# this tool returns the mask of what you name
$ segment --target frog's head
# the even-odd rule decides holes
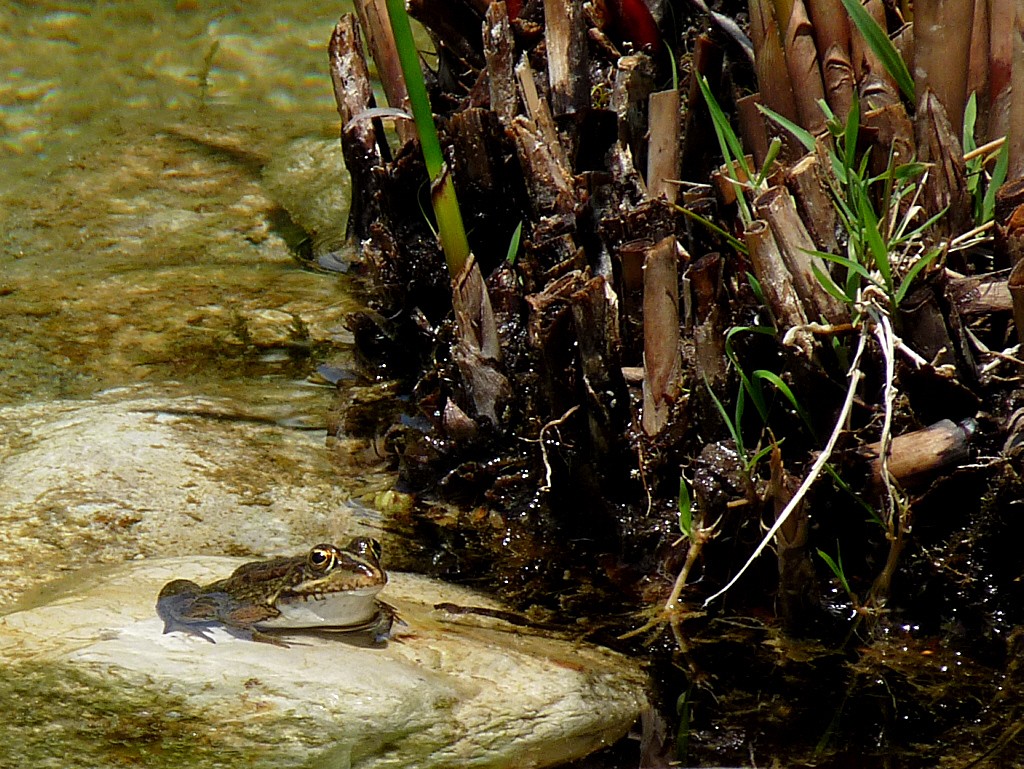
[[[264,627],[341,627],[354,626],[372,620],[377,614],[376,594],[387,584],[387,576],[380,563],[382,548],[377,540],[358,536],[343,547],[326,544],[316,545],[290,572],[289,576],[276,592],[271,604],[281,615],[260,625]]]

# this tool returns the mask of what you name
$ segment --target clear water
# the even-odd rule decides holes
[[[272,190],[303,186],[278,178],[268,185],[266,166],[277,164],[280,176],[290,171],[288,154],[330,143],[339,131],[327,69],[326,44],[336,19],[348,6],[297,0],[242,2],[183,0],[121,0],[117,2],[33,2],[0,4],[0,157],[0,404],[52,397],[85,397],[100,389],[127,384],[187,381],[209,393],[253,380],[302,378],[312,360],[296,345],[254,347],[237,326],[263,313],[288,312],[315,326],[307,335],[318,349],[346,342],[339,318],[351,304],[339,280],[299,270],[291,252],[298,236]],[[338,171],[334,190],[342,200],[346,178]],[[315,170],[300,162],[306,177]]]

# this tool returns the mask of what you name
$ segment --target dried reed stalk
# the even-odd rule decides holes
[[[1018,0],[989,0],[989,16],[990,20],[988,73],[989,91],[988,95],[989,109],[987,140],[1007,135],[1009,127],[1009,119],[1011,96],[1011,80],[1013,65],[1014,24],[1010,21],[1016,19]]]
[[[836,237],[837,215],[823,177],[819,160],[815,155],[808,154],[786,171],[785,182],[795,199],[802,218],[818,250],[830,253],[840,253]]]
[[[956,136],[962,136],[964,108],[967,96],[967,78],[969,70],[971,34],[973,27],[974,0],[917,0],[914,10],[915,57],[913,71],[919,109],[929,88],[943,105]]]
[[[855,81],[850,51],[851,41],[849,20],[840,0],[806,0],[807,11],[811,19],[821,70],[826,101],[834,113],[844,122],[854,97]]]
[[[812,35],[813,30],[803,0],[791,0],[792,6],[786,27],[784,42],[786,61],[800,123],[806,129],[816,135],[825,129],[825,117],[818,103],[826,97],[817,52]]]
[[[503,0],[497,0],[488,6],[483,29],[484,52],[487,69],[490,106],[498,115],[503,125],[507,129],[520,109],[514,69],[514,50],[515,46],[506,4]]]
[[[826,101],[836,116],[844,123],[851,107],[855,91],[855,83],[853,67],[847,50],[839,45],[833,45],[826,50],[822,57],[822,67]]]
[[[642,427],[647,435],[656,435],[667,425],[672,404],[679,390],[678,379],[681,367],[679,339],[678,258],[676,238],[669,235],[652,246],[646,254],[644,266],[644,370]]]
[[[767,222],[762,220],[754,220],[743,232],[754,273],[764,293],[765,299],[779,329],[783,331],[806,326],[808,321],[801,302],[793,286],[792,278]],[[809,335],[805,334],[798,339],[798,345],[809,357],[813,349],[813,341]]]
[[[545,34],[548,58],[548,74],[551,91],[551,110],[556,117],[581,111],[589,107],[591,86],[589,75],[587,37],[581,0],[544,0]]]
[[[357,0],[355,6],[360,25],[365,33],[370,54],[377,67],[379,78],[389,106],[412,113],[386,6],[384,0]],[[402,143],[418,140],[415,124],[410,121],[397,121],[395,129]]]
[[[758,217],[767,221],[792,278],[793,285],[804,307],[805,313],[810,320],[824,319],[833,324],[848,322],[848,313],[844,305],[822,288],[812,269],[815,257],[811,255],[815,247],[798,213],[792,197],[784,187],[772,187],[754,201],[754,207]],[[827,270],[822,262],[818,269]]]
[[[1007,129],[1007,135],[1009,143],[1009,163],[1008,178],[1018,178],[1024,175],[1024,12],[1018,3],[1013,24],[1012,72],[1011,83],[1011,101],[1009,109],[1009,123]]]
[[[1008,280],[1008,286],[1012,301],[1014,322],[1017,332],[1018,341],[1024,344],[1024,258],[1016,263],[1010,273]]]
[[[881,79],[897,90],[895,81],[882,63],[857,29],[851,24],[851,59],[856,77],[856,82],[861,83],[867,77],[871,76]],[[884,5],[882,0],[868,0],[864,4],[865,8],[883,30],[887,28]]]
[[[770,144],[769,139],[769,129],[764,116],[757,107],[762,102],[760,93],[752,93],[744,96],[736,100],[737,120],[739,131],[744,147],[750,150],[755,167],[760,168],[763,164],[767,156]],[[772,129],[782,133],[783,129],[772,123]]]
[[[808,545],[810,521],[806,503],[799,502],[794,507],[777,532],[775,538],[779,574],[778,605],[784,629],[791,634],[799,634],[805,631],[819,605],[818,593],[814,567]],[[777,444],[772,447],[770,458],[771,475],[769,488],[776,518],[786,509],[799,485],[799,480],[786,471],[783,464],[781,452]]]
[[[726,331],[722,297],[723,291],[723,270],[724,260],[719,252],[711,252],[701,257],[690,266],[686,273],[691,301],[693,320],[693,336],[694,348],[693,363],[699,381],[705,381],[713,392],[720,392],[727,379],[728,371],[725,344]]]
[[[903,485],[911,485],[931,475],[938,470],[962,463],[969,457],[969,442],[978,427],[973,419],[957,424],[948,419],[944,419],[928,427],[895,437],[890,441],[887,469],[893,479]],[[876,487],[883,486],[881,452],[881,444],[877,442],[864,446],[863,452],[870,458],[872,480]]]
[[[511,388],[506,377],[499,370],[501,352],[495,317],[485,283],[475,259],[471,254],[463,269],[454,281],[452,303],[457,324],[457,340],[452,352],[478,415],[484,417],[494,424],[499,424],[498,412],[511,396]]]
[[[789,119],[798,122],[799,118],[792,86],[788,72],[779,26],[767,0],[751,0],[751,25],[755,48],[755,69],[762,100],[767,107]],[[754,33],[755,25],[758,31]],[[759,37],[761,42],[757,43]]]
[[[975,0],[973,27],[971,33],[969,59],[966,88],[967,98],[972,93],[976,94],[977,115],[974,135],[980,139],[987,136],[989,113],[990,28],[989,0]]]
[[[932,228],[935,235],[953,237],[969,229],[972,223],[971,199],[966,187],[966,169],[960,140],[943,105],[934,93],[926,89],[921,96],[915,122],[915,131],[919,160],[933,164],[927,176],[922,202],[928,215],[933,216],[946,208],[946,215]]]
[[[679,187],[673,181],[679,179],[680,161],[680,99],[678,90],[670,90],[651,94],[648,101],[649,127],[650,136],[647,163],[647,187],[651,197],[664,197],[669,203],[675,203]]]
[[[360,190],[360,194],[353,195],[348,220],[348,237],[363,238],[368,234],[371,223],[380,216],[379,206],[370,203],[381,184],[381,177],[375,173],[384,163],[380,143],[383,137],[377,135],[378,124],[373,121],[354,118],[372,107],[374,102],[372,83],[366,61],[363,55],[363,46],[356,18],[352,13],[343,16],[336,26],[328,45],[330,73],[338,112],[341,119],[342,146],[346,164],[352,179],[353,189]]]

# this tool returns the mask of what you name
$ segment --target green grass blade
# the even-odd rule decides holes
[[[972,91],[965,106],[963,123],[962,144],[964,154],[968,154],[977,148],[977,145],[974,134],[977,115],[977,103],[976,92]]]
[[[739,253],[747,256],[748,250],[745,244],[734,236],[710,220],[690,210],[676,204],[671,204],[676,210],[685,216],[701,224],[724,239]]]
[[[893,291],[893,284],[888,249],[879,228],[879,223],[869,199],[866,194],[860,197],[860,218],[862,226],[862,234],[870,251],[875,265],[881,275],[887,290],[891,297]]]
[[[843,157],[842,159],[845,175],[848,179],[854,168],[858,134],[859,134],[859,120],[860,114],[859,101],[854,99],[847,117],[843,137]]]
[[[868,271],[864,266],[852,259],[822,251],[812,250],[807,250],[807,253],[818,257],[822,259],[836,263],[845,267],[849,270],[866,279],[870,279],[870,275]]]
[[[858,0],[840,0],[851,19],[871,49],[882,62],[886,70],[894,79],[907,100],[916,107],[915,84],[905,63],[885,32],[861,4]]]
[[[725,424],[729,433],[737,447],[738,452],[742,461],[746,464],[746,451],[743,445],[742,438],[738,430],[738,427],[730,416],[722,403],[713,391],[706,377],[705,376],[704,383],[706,388]]]
[[[898,306],[906,295],[914,278],[934,260],[940,254],[940,249],[933,249],[916,261],[907,273],[900,285],[894,296],[894,306]]]
[[[769,335],[775,335],[776,331],[773,327],[757,326],[734,326],[727,329],[725,344],[725,352],[741,380],[742,388],[750,397],[763,423],[767,420],[768,412],[767,406],[760,388],[747,375],[739,361],[739,357],[732,344],[732,337],[738,333],[744,332],[759,333]]]
[[[510,241],[506,256],[506,262],[510,265],[514,264],[518,253],[520,244],[523,222],[520,221],[515,230]]]
[[[798,141],[802,144],[807,151],[814,152],[816,144],[814,135],[799,125],[759,103],[757,107],[762,113],[795,136]]]
[[[811,267],[814,275],[824,290],[832,296],[847,305],[851,304],[855,299],[854,295],[848,295],[842,291],[827,273],[820,269],[816,264],[812,263]]]
[[[1008,171],[1008,142],[1004,141],[998,155],[996,163],[983,200],[980,225],[994,219],[995,200],[996,193],[1006,180]]]
[[[753,178],[753,174],[747,164],[742,146],[729,121],[715,98],[705,77],[701,74],[698,78],[699,86],[712,118],[715,130],[725,162],[731,166],[730,160],[735,160],[740,169],[742,169],[748,180]]]
[[[763,164],[753,184],[755,190],[759,189],[770,173],[775,161],[780,153],[782,146],[782,140],[775,136],[771,141]]]
[[[692,540],[692,502],[685,476],[681,474],[680,479],[678,502],[679,522],[680,529],[682,533]]]
[[[803,422],[812,438],[817,440],[817,436],[809,416],[797,399],[792,391],[786,383],[774,372],[767,370],[762,369],[754,371],[751,378],[757,381],[763,380],[768,382],[787,399]]]
[[[726,166],[729,170],[729,178],[736,174],[736,167],[742,171],[748,183],[753,180],[754,176],[747,162],[742,146],[731,125],[711,91],[705,77],[701,74],[698,78],[698,83],[712,119],[715,132]],[[753,219],[742,184],[733,179],[737,200],[736,200],[740,218],[744,225],[748,225]]]
[[[852,591],[845,575],[844,570],[842,565],[841,554],[838,549],[838,542],[837,545],[837,553],[838,561],[833,559],[826,553],[820,549],[816,549],[819,556],[824,560],[845,590],[847,594],[852,594]]]

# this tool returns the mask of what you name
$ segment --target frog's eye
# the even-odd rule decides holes
[[[335,559],[335,555],[333,549],[324,545],[320,545],[311,550],[308,557],[308,563],[311,568],[318,571],[325,571],[331,568]]]

